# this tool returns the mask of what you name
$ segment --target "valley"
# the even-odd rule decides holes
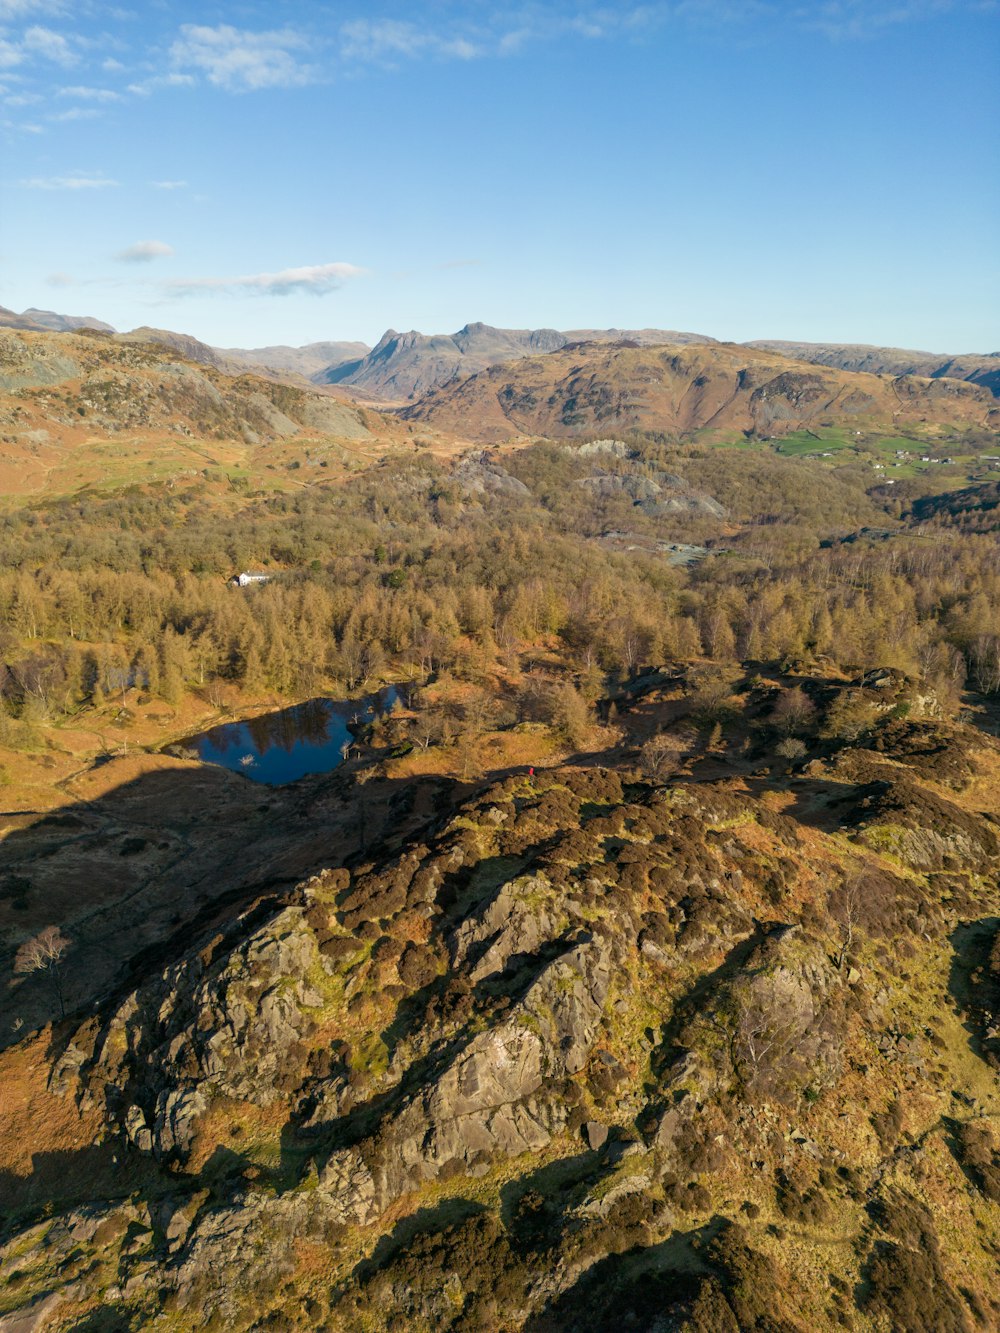
[[[452,339],[266,348],[271,366],[161,338],[7,324],[0,350],[0,1330],[277,1329],[539,1333],[550,1330],[976,1330],[1000,1323],[995,1278],[1000,1232],[1000,632],[1000,417],[988,381],[818,363],[692,335],[537,337],[472,324]],[[330,733],[337,755],[302,776],[262,766]],[[365,365],[327,383],[315,359]]]

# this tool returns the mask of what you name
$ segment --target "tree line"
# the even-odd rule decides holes
[[[7,514],[0,525],[0,692],[7,718],[50,718],[135,687],[174,703],[186,690],[219,681],[291,695],[356,692],[387,671],[422,680],[444,671],[479,684],[544,649],[593,696],[608,678],[627,678],[645,665],[679,659],[772,660],[821,657],[840,667],[895,666],[943,691],[1000,689],[1000,545],[991,526],[933,507],[927,522],[887,511],[868,473],[728,450],[676,451],[655,443],[624,456],[588,456],[565,446],[539,445],[503,459],[503,468],[522,488],[478,489],[430,460],[379,468],[345,485],[296,495],[235,497],[229,509],[198,490],[141,492],[53,503]],[[724,517],[635,502],[635,480],[657,480],[662,493],[712,497],[725,507]],[[710,556],[687,568],[672,565],[657,542],[707,542]],[[226,576],[258,565],[277,575],[265,586],[237,592]],[[627,482],[629,490],[577,484],[595,474]]]

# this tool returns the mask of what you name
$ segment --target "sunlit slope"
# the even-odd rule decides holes
[[[251,374],[231,376],[208,364],[193,365],[175,349],[155,344],[124,344],[102,335],[54,334],[0,330],[0,495],[11,498],[72,493],[82,488],[168,482],[194,476],[210,480],[292,488],[327,480],[355,467],[366,466],[409,440],[412,428],[345,401],[336,391],[277,383]]]
[[[895,378],[809,365],[774,354],[732,345],[690,345],[652,348],[583,344],[489,369],[463,382],[437,390],[403,413],[403,417],[477,440],[497,441],[516,435],[576,436],[600,431],[649,430],[686,434],[707,429],[721,433],[745,432],[767,437],[822,424],[854,422],[860,427],[924,424],[991,426],[1000,420],[995,401],[987,389],[951,379],[927,379],[908,375]]]

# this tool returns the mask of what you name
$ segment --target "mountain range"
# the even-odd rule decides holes
[[[644,347],[672,345],[720,345],[718,340],[703,334],[661,329],[624,330],[620,329],[501,329],[476,321],[449,335],[387,330],[373,349],[361,341],[319,341],[302,346],[278,345],[250,349],[214,347],[184,333],[144,326],[120,335],[109,325],[90,317],[73,317],[33,308],[17,314],[0,306],[0,327],[67,332],[93,329],[127,341],[158,342],[181,353],[188,360],[212,366],[232,376],[250,371],[282,377],[295,375],[323,385],[339,385],[376,399],[413,402],[425,393],[500,364],[560,350],[576,343],[624,343]],[[882,375],[964,380],[986,387],[995,397],[1000,396],[1000,354],[946,354],[861,344],[815,343],[766,339],[731,345],[842,370]]]
[[[782,355],[840,369],[892,375],[916,375],[931,378],[946,378],[960,379],[984,385],[1000,397],[1000,352],[986,355],[967,354],[951,356],[919,351],[859,344],[820,344],[774,340],[759,340],[743,344],[751,348],[773,351]]]
[[[562,332],[552,329],[522,330],[499,329],[482,323],[471,323],[452,335],[426,335],[413,331],[404,333],[388,330],[373,350],[363,358],[337,366],[313,378],[318,382],[349,385],[383,397],[412,400],[437,387],[454,382],[498,364],[556,351],[576,342],[596,343],[627,342],[642,346],[715,342],[704,335],[662,330],[623,331],[617,329]]]
[[[719,441],[745,436],[768,439],[831,426],[852,432],[992,430],[1000,419],[998,403],[985,386],[954,379],[881,375],[807,364],[773,352],[714,342],[641,346],[633,339],[622,342],[584,341],[494,364],[464,377],[451,370],[451,378],[412,401],[385,401],[363,383],[313,384],[301,376],[234,362],[194,339],[147,329],[121,336],[87,328],[71,332],[0,330],[0,490],[28,494],[42,486],[71,491],[124,469],[145,480],[206,464],[197,441],[237,441],[237,454],[259,478],[259,468],[320,466],[319,458],[303,454],[310,440],[334,441],[337,467],[378,438],[378,449],[417,446],[451,453],[457,447],[539,437],[572,439],[636,432],[688,439],[704,432]],[[411,341],[411,362],[400,352],[398,375],[419,374],[422,351]],[[467,344],[475,349],[496,341],[488,330],[471,330]],[[135,461],[105,442],[133,440]],[[394,374],[392,340],[383,340],[388,372]],[[325,480],[334,476],[324,455]],[[454,357],[466,357],[453,341]]]

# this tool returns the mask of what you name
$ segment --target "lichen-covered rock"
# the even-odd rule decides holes
[[[211,1095],[220,1095],[265,1106],[282,1099],[281,1075],[297,1042],[310,1031],[323,998],[309,976],[320,965],[317,943],[300,907],[286,907],[234,949],[221,948],[207,963],[199,953],[166,970],[155,981],[129,995],[109,1022],[87,1074],[92,1086],[98,1085],[135,1146],[160,1155],[185,1157]]]

